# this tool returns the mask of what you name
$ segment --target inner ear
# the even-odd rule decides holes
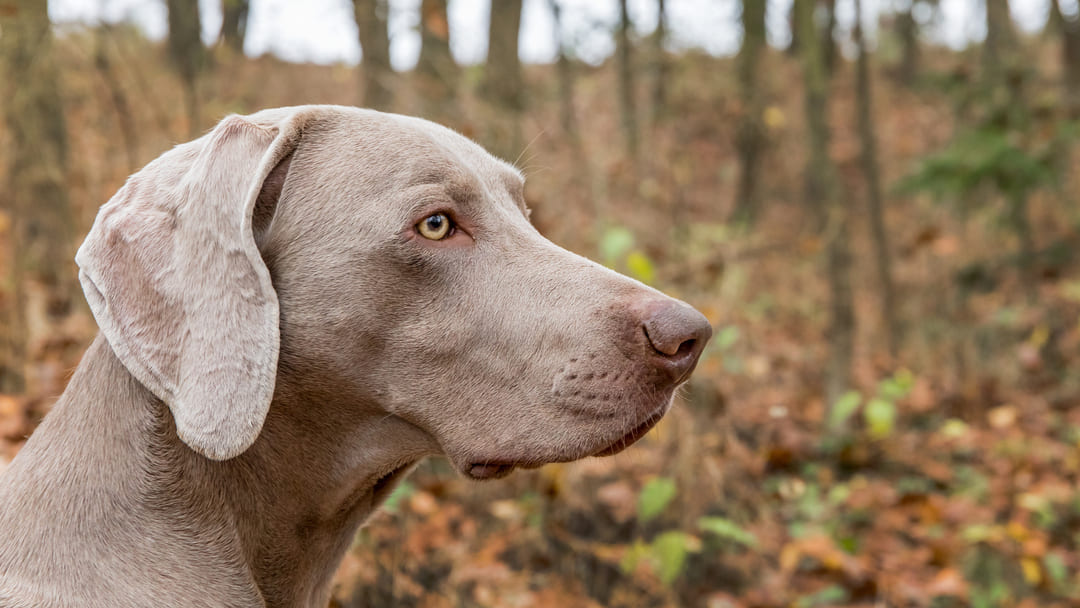
[[[293,153],[289,152],[272,170],[264,181],[254,206],[252,214],[252,228],[256,244],[261,248],[264,239],[270,228],[277,204],[287,177]]]

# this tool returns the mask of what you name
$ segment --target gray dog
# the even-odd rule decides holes
[[[359,525],[421,458],[439,454],[472,479],[497,479],[513,469],[615,453],[637,440],[665,414],[677,386],[688,378],[712,330],[705,318],[691,307],[551,244],[529,224],[521,174],[456,133],[423,120],[345,107],[305,106],[227,117],[210,134],[165,153],[133,176],[103,208],[76,257],[85,294],[101,330],[55,407],[0,480],[0,607],[323,607],[328,603],[330,579]]]

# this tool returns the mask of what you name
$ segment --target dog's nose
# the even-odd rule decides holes
[[[663,366],[668,368],[679,381],[685,379],[693,369],[706,344],[712,335],[712,328],[705,316],[692,307],[680,301],[669,300],[656,302],[651,305],[643,322],[643,326],[647,339],[662,362]]]

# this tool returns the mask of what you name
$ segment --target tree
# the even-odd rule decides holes
[[[13,275],[14,296],[6,307],[6,327],[1,331],[3,352],[0,356],[0,392],[18,392],[24,388],[23,364],[26,358],[30,319],[57,321],[69,312],[74,292],[71,242],[74,230],[65,183],[68,163],[68,147],[58,74],[58,64],[52,50],[52,34],[46,3],[39,0],[14,0],[12,10],[0,11],[0,59],[6,81],[21,84],[12,89],[4,103],[5,119],[12,143],[10,182],[2,206],[13,219]]]
[[[983,52],[984,71],[988,84],[992,85],[1000,81],[1003,71],[1015,50],[1017,45],[1016,34],[1013,28],[1009,7],[1008,0],[984,0],[986,25],[986,36]]]
[[[827,75],[831,72],[837,56],[837,49],[833,34],[837,23],[835,9],[835,0],[816,0],[810,8],[805,11],[806,18],[817,23],[819,16],[819,11],[823,11],[824,30],[814,37],[822,47],[823,60]],[[790,43],[786,51],[791,55],[800,55],[802,36],[804,29],[797,3],[793,2],[791,6],[789,19],[791,35]]]
[[[896,25],[901,47],[901,60],[898,72],[899,81],[906,86],[910,86],[913,82],[918,69],[919,57],[918,34],[919,30],[918,25],[914,17],[914,9],[917,2],[911,1],[898,13]]]
[[[242,53],[245,39],[250,0],[222,0],[222,23],[219,38],[226,46],[238,53]]]
[[[668,38],[667,25],[666,4],[665,0],[658,0],[658,19],[656,29],[652,35],[654,72],[653,79],[652,112],[652,123],[654,127],[659,123],[666,111],[667,97],[666,92],[669,67],[665,46]]]
[[[446,121],[457,114],[454,110],[456,94],[456,84],[459,78],[458,67],[451,54],[449,43],[449,26],[446,0],[423,0],[421,7],[421,21],[420,28],[422,45],[417,66],[417,70],[424,116],[435,120]]]
[[[167,0],[166,4],[168,12],[168,53],[171,64],[179,77],[184,90],[184,98],[189,120],[189,131],[194,136],[200,131],[200,113],[197,90],[198,78],[205,65],[205,52],[201,39],[201,23],[198,2],[186,0]]]
[[[873,118],[872,86],[868,53],[862,24],[864,0],[855,0],[855,17],[854,36],[858,54],[856,62],[856,99],[859,137],[861,142],[861,163],[867,189],[867,207],[873,239],[875,266],[881,292],[881,311],[886,330],[886,344],[891,355],[896,356],[900,338],[895,302],[895,294],[888,234],[885,228],[883,199]]]
[[[743,42],[736,60],[742,107],[742,113],[736,135],[736,145],[740,161],[740,169],[734,215],[737,220],[752,221],[758,210],[759,203],[758,180],[758,166],[765,141],[762,121],[763,103],[758,79],[760,71],[760,58],[765,46],[765,28],[766,0],[743,0],[742,7]]]
[[[1080,118],[1080,15],[1073,15],[1067,18],[1061,9],[1061,0],[1056,0],[1051,3],[1052,22],[1057,22],[1060,26],[1062,38],[1062,56],[1064,71],[1065,108],[1070,118]]]
[[[354,13],[363,54],[361,68],[363,79],[362,105],[379,110],[389,110],[394,97],[391,84],[394,74],[390,64],[388,25],[388,6],[386,0],[353,0]]]
[[[577,129],[577,123],[574,110],[574,79],[573,67],[566,51],[562,33],[562,12],[558,0],[548,0],[548,4],[553,16],[556,46],[558,50],[556,68],[559,86],[560,112],[560,122],[563,130],[577,149],[580,145],[580,138]]]
[[[637,155],[638,137],[636,111],[634,100],[634,83],[632,59],[632,51],[629,33],[631,26],[628,10],[627,0],[619,0],[620,14],[620,21],[616,31],[616,62],[618,77],[618,99],[620,110],[622,128],[629,156],[634,159]]]
[[[482,95],[494,106],[495,114],[491,122],[491,131],[487,137],[490,147],[501,157],[512,161],[521,151],[520,116],[524,108],[522,67],[518,52],[518,39],[522,9],[522,0],[500,0],[491,3],[488,51],[481,88]]]
[[[854,306],[850,272],[851,256],[849,249],[848,209],[837,181],[836,170],[828,154],[829,132],[827,121],[828,111],[828,73],[819,31],[813,16],[815,0],[795,0],[796,19],[800,26],[800,45],[805,91],[805,109],[808,128],[809,161],[807,167],[807,200],[817,216],[820,229],[824,231],[826,267],[831,297],[830,307],[829,350],[825,382],[825,396],[828,404],[835,404],[849,388],[854,337]]]

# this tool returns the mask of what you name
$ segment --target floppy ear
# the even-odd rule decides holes
[[[235,115],[225,118],[205,137],[173,149],[134,175],[99,212],[92,229],[76,255],[80,280],[93,314],[116,355],[134,377],[170,407],[179,437],[191,448],[211,459],[224,460],[241,454],[258,438],[274,392],[279,345],[278,302],[268,271],[256,246],[252,225],[253,207],[266,205],[259,194],[268,175],[293,151],[300,136],[300,121],[294,113],[275,126],[261,126]]]

